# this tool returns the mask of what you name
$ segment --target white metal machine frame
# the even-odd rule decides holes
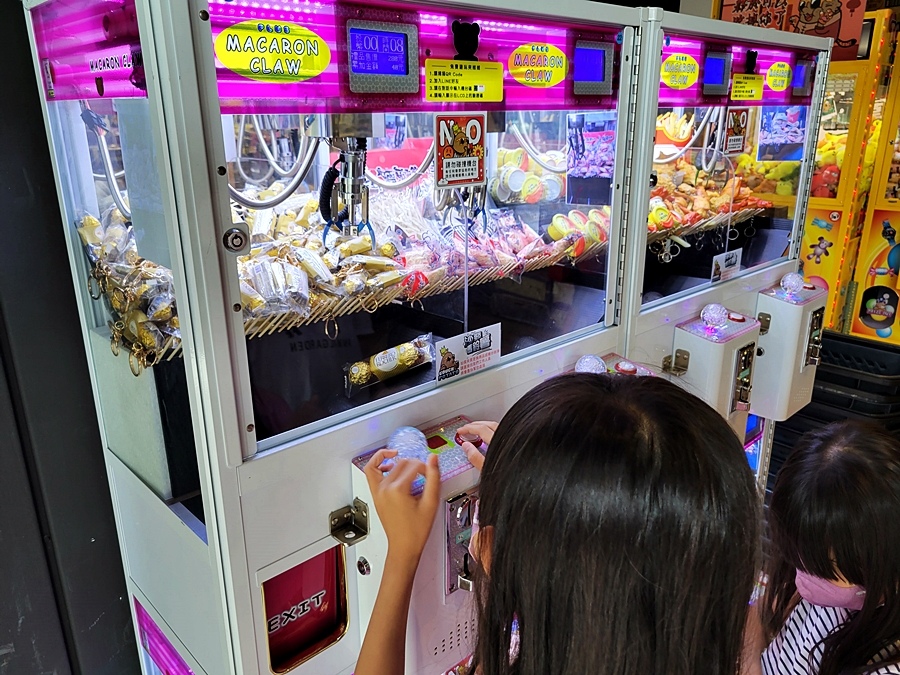
[[[571,368],[580,355],[616,352],[656,367],[671,350],[674,323],[697,314],[704,304],[715,301],[755,316],[756,293],[795,269],[801,233],[796,225],[790,259],[643,312],[639,304],[646,244],[646,210],[652,141],[649,132],[655,125],[660,51],[665,30],[733,37],[737,40],[771,44],[771,32],[692,18],[570,0],[558,0],[553,6],[554,17],[623,27],[613,214],[626,227],[610,229],[608,325],[585,329],[508,357],[500,366],[450,385],[370,404],[295,433],[257,444],[235,258],[221,243],[231,221],[226,161],[206,2],[136,1],[150,101],[151,133],[159,145],[158,171],[184,344],[184,357],[204,503],[205,526],[182,508],[167,506],[121,459],[122,425],[101,396],[102,382],[118,382],[136,396],[147,383],[132,379],[124,360],[111,357],[104,332],[83,325],[129,591],[139,600],[195,673],[270,673],[261,583],[336,545],[329,532],[328,514],[354,501],[350,459],[384,441],[395,428],[406,424],[427,425],[458,415],[499,419],[522,394],[542,380]],[[352,672],[362,639],[353,548],[347,554],[350,623],[345,637],[292,672],[342,675]],[[83,283],[83,253],[68,236],[73,280],[82,317],[94,312]],[[516,15],[547,18],[545,4],[536,0],[491,0],[490,9]],[[67,168],[54,159],[64,223],[72,219],[66,202]],[[814,50],[827,50],[825,42],[796,35],[790,44]],[[485,10],[482,0],[456,0],[435,5]],[[474,469],[460,477],[452,487],[478,482]],[[43,101],[48,136],[55,137],[51,110]],[[821,91],[826,69],[820,62],[816,89]],[[42,5],[44,0],[25,0],[26,10]],[[807,163],[801,184],[806,187],[810,171]]]
[[[808,133],[806,139],[788,257],[730,280],[684,292],[643,309],[641,305],[648,231],[645,226],[645,214],[636,208],[632,210],[627,226],[627,265],[624,271],[626,292],[622,296],[622,325],[626,333],[627,358],[659,369],[665,358],[673,354],[675,327],[683,321],[699,316],[702,309],[710,303],[719,303],[736,312],[752,317],[757,316],[757,298],[760,291],[777,285],[785,274],[797,271],[815,146],[815,134]],[[698,37],[716,35],[743,44],[773,45],[771,30],[650,9],[642,37],[642,67],[638,78],[639,100],[646,102],[638,107],[637,129],[652,130],[656,125],[660,59],[649,55],[661,54],[666,34]],[[807,129],[817,129],[827,73],[831,44],[829,40],[790,33],[778,33],[779,45],[816,50],[821,53],[815,81]],[[651,132],[636,135],[631,176],[649,176],[651,171],[655,143]],[[758,471],[760,489],[765,489],[773,427],[767,423],[768,428]],[[648,203],[650,196],[650,185],[645,180],[629,187],[634,204]]]

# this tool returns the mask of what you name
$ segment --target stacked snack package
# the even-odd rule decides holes
[[[132,228],[117,209],[113,208],[104,214],[102,221],[91,215],[83,215],[78,228],[78,232],[88,257],[93,266],[92,279],[108,301],[116,321],[122,324],[122,335],[134,344],[139,344],[146,351],[158,354],[166,348],[178,348],[181,337],[175,303],[172,271],[139,256]]]

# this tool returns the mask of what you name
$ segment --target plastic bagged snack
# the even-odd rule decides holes
[[[166,290],[153,297],[148,304],[146,314],[151,321],[157,323],[169,321],[174,315],[175,307],[175,300],[170,291]]]
[[[362,235],[349,240],[342,243],[337,246],[337,251],[342,259],[371,251],[373,247],[370,235]]]
[[[243,308],[251,316],[257,316],[261,314],[266,305],[266,300],[246,281],[240,280],[240,290]]]
[[[403,266],[398,262],[390,258],[380,256],[358,255],[353,255],[341,261],[341,266],[357,265],[361,265],[367,270],[373,272],[381,272],[400,269]]]
[[[265,313],[274,313],[288,311],[290,307],[287,301],[284,270],[279,262],[270,260],[267,256],[251,260],[245,267],[251,284],[266,301]]]
[[[372,291],[379,291],[400,283],[407,274],[405,270],[391,270],[379,273],[367,280],[366,284],[368,289]]]
[[[123,224],[117,223],[112,223],[104,229],[100,244],[99,258],[111,262],[124,260],[128,252],[133,250],[137,251],[131,228]]]
[[[307,273],[301,268],[286,262],[282,262],[281,265],[284,271],[285,285],[288,300],[292,310],[304,316],[308,315],[309,311],[309,287]]]
[[[293,248],[293,253],[297,258],[301,266],[316,283],[334,284],[334,276],[320,256],[306,248]]]
[[[88,213],[82,217],[80,225],[77,230],[87,254],[91,262],[95,262],[99,259],[103,233],[103,227],[98,219]]]
[[[350,397],[361,389],[389,379],[415,368],[434,361],[434,347],[431,333],[417,337],[411,341],[378,353],[365,360],[345,365],[344,370],[346,396]]]
[[[354,296],[360,294],[366,290],[367,276],[363,273],[349,274],[342,282],[341,286],[348,296]]]

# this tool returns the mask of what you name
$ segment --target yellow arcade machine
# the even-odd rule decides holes
[[[844,308],[859,248],[860,236],[880,142],[882,123],[891,77],[891,66],[896,47],[897,23],[892,10],[867,12],[860,40],[859,60],[853,61],[833,61],[829,70],[818,137],[815,164],[810,186],[810,195],[800,259],[805,276],[818,285],[829,289],[824,326],[839,331],[849,328],[844,319]]]
[[[898,306],[898,276],[900,272],[900,248],[897,244],[897,232],[900,227],[900,104],[898,86],[892,86],[888,94],[884,120],[887,136],[879,149],[874,168],[874,179],[853,282],[848,299],[848,332],[856,336],[893,344],[900,344],[900,331],[896,330],[896,314]]]

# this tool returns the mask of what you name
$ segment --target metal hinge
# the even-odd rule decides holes
[[[757,320],[758,320],[760,324],[760,335],[765,335],[769,332],[772,318],[770,314],[762,312],[758,314]]]
[[[345,546],[351,546],[366,538],[369,532],[368,505],[358,498],[354,498],[353,504],[332,512],[329,517],[329,525],[331,536]]]
[[[690,358],[690,354],[687,350],[675,349],[674,359],[672,355],[664,357],[662,364],[662,369],[665,373],[680,377],[688,371]]]

